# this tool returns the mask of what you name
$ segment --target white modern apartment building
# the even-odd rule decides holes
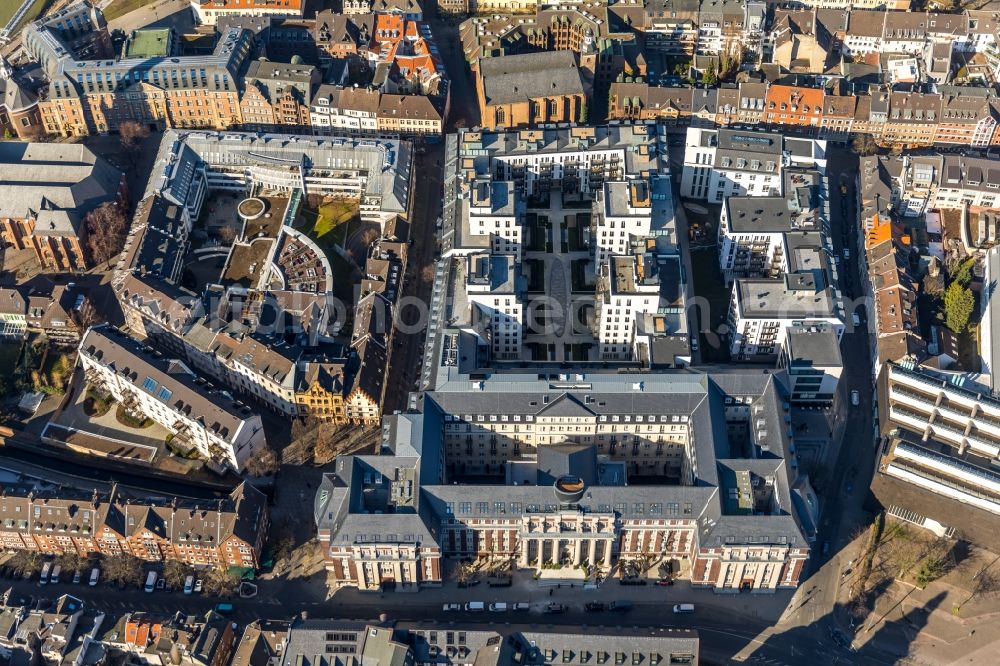
[[[755,131],[724,129],[709,129],[693,127],[687,130],[685,157],[681,181],[681,196],[719,203],[732,196],[776,196],[783,192],[782,182],[784,170],[791,167],[815,169],[823,176],[826,166],[826,141],[783,137],[779,134]]]
[[[148,417],[172,433],[177,444],[194,447],[203,458],[241,472],[247,460],[267,445],[260,416],[238,403],[226,393],[209,389],[205,380],[197,376],[181,361],[164,357],[116,329],[105,324],[88,330],[80,344],[78,357],[87,381],[105,390],[131,413]]]
[[[643,315],[655,313],[660,303],[661,285],[656,270],[656,256],[644,254],[611,256],[602,269],[606,271],[607,291],[598,296],[599,323],[598,336],[601,358],[608,360],[633,360],[637,357],[636,341],[638,322]]]
[[[475,330],[477,350],[456,355],[503,361],[605,362],[676,367],[690,360],[689,333],[684,305],[686,291],[680,266],[666,143],[658,129],[642,125],[461,133],[450,141],[457,151],[454,206],[446,206],[441,236],[443,256],[466,259],[452,264],[453,291],[458,293],[445,317],[454,328],[454,342],[468,345],[473,336],[457,334]],[[493,327],[481,326],[490,318]]]
[[[766,359],[778,355],[785,343],[787,330],[794,326],[827,326],[835,331],[839,340],[844,330],[842,307],[833,288],[828,286],[826,274],[814,272],[787,273],[780,279],[739,279],[734,283],[729,317],[730,335],[730,350],[733,358],[739,360]]]
[[[595,260],[597,265],[603,266],[609,256],[627,254],[633,237],[644,237],[649,235],[653,213],[653,206],[654,189],[659,195],[663,190],[668,196],[671,188],[665,178],[654,178],[652,182],[645,179],[638,179],[605,183],[603,189],[595,198],[596,215],[594,217]]]
[[[521,218],[524,213],[525,207],[512,181],[497,181],[484,178],[479,178],[470,187],[468,203],[468,219],[469,233],[474,236],[488,239],[490,250],[499,254],[512,255],[519,260],[522,254],[523,231]]]
[[[786,331],[785,342],[780,353],[778,366],[785,370],[791,395],[791,402],[798,404],[828,404],[833,401],[843,370],[843,365],[838,333],[828,326],[793,326]]]
[[[823,180],[816,171],[786,170],[783,186],[785,194],[776,196],[737,196],[726,199],[721,209],[718,230],[720,254],[720,268],[728,283],[738,277],[774,277],[798,269],[795,264],[802,264],[802,269],[825,269],[828,263],[817,257],[816,263],[810,267],[807,257],[802,256],[803,248],[810,244],[822,248],[826,245],[824,232],[829,225]]]
[[[523,306],[518,287],[518,266],[514,256],[488,253],[478,253],[468,256],[468,271],[466,279],[466,296],[479,315],[473,317],[473,325],[481,327],[492,348],[493,357],[500,360],[515,359],[520,357],[524,320]]]

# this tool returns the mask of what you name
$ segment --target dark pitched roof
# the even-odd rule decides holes
[[[549,52],[514,55],[482,59],[479,64],[486,104],[507,104],[560,95],[582,95],[586,92],[575,54],[571,51],[553,51]]]

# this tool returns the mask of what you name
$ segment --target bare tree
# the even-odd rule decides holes
[[[131,120],[125,120],[119,126],[119,130],[120,142],[123,148],[131,154],[134,154],[141,144],[144,139],[149,136],[149,130],[145,125]]]
[[[88,213],[84,222],[87,233],[87,246],[94,261],[99,264],[107,262],[121,252],[127,230],[127,221],[125,213],[120,206],[112,202],[107,202]]]
[[[278,527],[268,541],[268,546],[274,561],[275,567],[283,566],[290,563],[295,547],[294,536],[290,525],[286,523]]]
[[[250,474],[256,477],[268,476],[277,472],[279,467],[278,458],[273,448],[266,446],[246,461],[246,471]]]
[[[84,559],[74,552],[69,552],[57,557],[56,561],[67,574],[77,571],[82,569],[85,563]]]
[[[235,241],[237,233],[231,225],[227,224],[217,230],[217,235],[224,245],[230,245]]]
[[[189,568],[179,561],[173,560],[169,560],[164,564],[163,573],[163,577],[167,585],[178,590],[183,587],[186,576],[190,574]]]
[[[124,585],[138,586],[142,584],[143,576],[143,561],[130,555],[121,554],[116,556],[104,558],[101,565],[103,578],[109,582]]]
[[[211,569],[203,579],[203,590],[207,595],[224,597],[235,593],[239,586],[240,581],[239,577],[223,569]]]
[[[471,562],[460,562],[456,573],[456,577],[457,581],[460,586],[465,586],[469,584],[473,578],[477,570],[475,564]]]
[[[855,152],[861,156],[869,156],[875,154],[878,149],[878,144],[872,136],[867,134],[860,134],[852,141],[852,146]]]
[[[9,560],[7,564],[15,569],[17,573],[23,575],[27,573],[33,574],[39,571],[42,567],[42,557],[36,552],[23,550],[18,552]]]
[[[314,464],[321,465],[328,463],[336,457],[341,451],[344,438],[337,427],[328,422],[321,422],[318,427],[316,432],[317,436],[314,451]]]

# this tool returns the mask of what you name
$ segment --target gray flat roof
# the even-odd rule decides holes
[[[840,367],[843,363],[837,333],[831,328],[790,328],[786,334],[786,351],[792,366],[800,365],[815,367]]]

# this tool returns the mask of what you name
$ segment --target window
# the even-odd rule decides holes
[[[157,382],[150,377],[146,377],[143,383],[143,388],[149,392],[154,393],[157,386]]]
[[[170,390],[165,387],[161,387],[158,396],[161,400],[165,401],[169,400],[172,394]]]

